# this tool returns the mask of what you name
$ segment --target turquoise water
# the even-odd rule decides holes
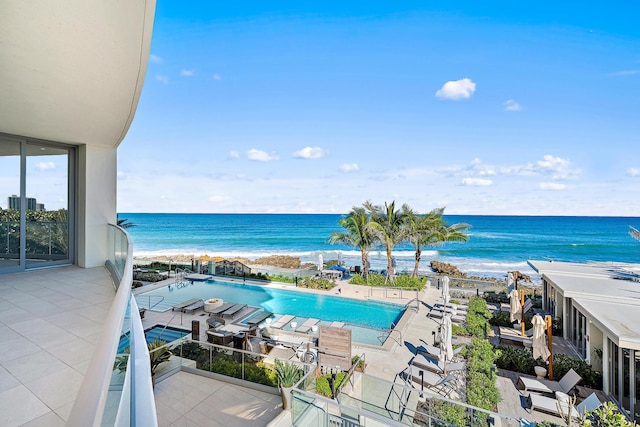
[[[380,345],[384,339],[378,339],[398,322],[404,312],[404,306],[374,301],[362,301],[328,295],[297,292],[267,286],[239,284],[215,280],[203,282],[184,282],[176,285],[172,285],[142,294],[135,298],[141,307],[148,307],[150,295],[152,303],[161,297],[165,299],[153,309],[161,311],[168,310],[174,305],[192,298],[199,298],[203,299],[218,298],[228,302],[236,302],[258,307],[279,315],[288,314],[296,317],[295,321],[300,325],[308,318],[322,319],[327,324],[334,321],[344,322],[352,328],[354,341],[375,345]]]
[[[464,222],[470,224],[469,241],[465,243],[449,243],[433,248],[425,248],[420,269],[424,272],[430,271],[429,261],[436,260],[455,264],[462,271],[471,275],[494,277],[505,277],[507,271],[519,270],[527,274],[535,274],[525,262],[532,259],[548,259],[573,262],[608,261],[640,263],[640,243],[629,236],[629,225],[640,228],[640,218],[624,217],[569,217],[527,216],[468,216],[446,215],[448,223]],[[330,214],[146,214],[122,213],[119,218],[125,218],[138,226],[127,229],[134,239],[134,254],[139,255],[203,254],[231,257],[236,256],[252,259],[275,254],[299,256],[305,262],[317,262],[319,253],[323,255],[325,260],[336,259],[339,251],[347,265],[361,265],[360,254],[355,248],[343,245],[332,245],[326,242],[332,231],[342,230],[337,223],[342,215]],[[414,253],[411,245],[403,244],[396,247],[394,253],[399,271],[413,269]],[[372,269],[386,268],[386,258],[383,248],[375,248],[370,255]]]
[[[160,325],[157,325],[145,330],[145,339],[148,344],[153,342],[157,339],[165,341],[168,343],[174,341],[190,334],[190,331],[185,330],[169,326],[165,327]],[[118,347],[118,354],[122,354],[124,350],[130,346],[129,339],[129,332],[121,336]]]

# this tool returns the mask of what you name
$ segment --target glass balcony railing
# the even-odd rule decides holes
[[[425,390],[417,390],[402,383],[396,383],[362,373],[355,373],[354,382],[348,387],[343,388],[335,400],[322,397],[311,392],[315,379],[313,375],[306,375],[293,390],[293,425],[321,427],[341,425],[347,427],[365,425],[403,426],[410,425],[439,427],[460,426],[480,427],[498,425],[505,427],[521,427],[520,420],[471,406],[457,401],[451,400]]]
[[[120,227],[109,225],[109,258],[106,265],[112,276],[117,292],[105,322],[104,332],[97,346],[71,412],[67,425],[80,427],[91,426],[111,426],[132,425],[157,426],[157,419],[152,386],[150,357],[137,305],[131,294],[131,288],[133,271],[132,244],[129,235]],[[120,339],[124,333],[128,336],[130,345],[127,351],[118,354]]]

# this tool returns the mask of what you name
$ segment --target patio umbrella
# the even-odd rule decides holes
[[[339,250],[337,254],[338,258],[338,265],[342,266],[342,254]]]
[[[510,302],[510,320],[512,323],[516,321],[520,320],[520,314],[522,309],[520,301],[519,294],[517,290],[513,289],[509,294]]]
[[[323,262],[323,258],[322,254],[319,254],[318,257],[318,271],[322,271],[324,263]]]
[[[514,273],[512,272],[508,272],[507,281],[507,292],[510,293],[512,289],[513,290],[515,286]]]
[[[549,357],[550,352],[547,346],[545,333],[546,323],[544,319],[539,314],[535,314],[532,319],[533,329],[533,358],[536,359],[541,356],[546,362]]]
[[[445,314],[441,325],[440,334],[440,348],[441,350],[439,358],[445,363],[445,372],[446,370],[446,362],[451,361],[453,357],[452,338],[452,327],[451,318],[449,314]]]
[[[449,278],[448,276],[444,276],[441,280],[442,286],[442,297],[444,301],[445,305],[448,304],[450,298],[449,293]]]

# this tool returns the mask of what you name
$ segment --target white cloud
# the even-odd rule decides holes
[[[263,162],[267,162],[277,160],[280,158],[275,152],[269,153],[261,150],[255,149],[250,149],[247,153],[247,158],[251,160]]]
[[[214,74],[213,77],[214,80],[221,80],[221,76],[218,74]]]
[[[493,184],[493,181],[488,179],[480,178],[471,178],[467,177],[462,179],[461,184],[461,185],[468,186],[489,186]]]
[[[629,168],[626,173],[628,176],[635,177],[640,176],[640,169],[638,168]]]
[[[467,99],[471,97],[475,91],[476,85],[470,78],[465,78],[460,80],[446,82],[436,93],[436,97],[441,99],[454,100]]]
[[[550,190],[554,191],[563,190],[566,188],[566,185],[561,183],[553,182],[543,182],[538,185],[540,189],[545,190]]]
[[[511,99],[509,99],[502,104],[505,106],[505,111],[521,111],[521,107],[515,100]]]
[[[162,63],[163,61],[164,60],[160,57],[156,55],[152,54],[150,54],[149,57],[149,61],[153,63]]]
[[[169,83],[169,79],[168,76],[164,75],[157,75],[155,79],[165,84],[167,84]]]
[[[308,146],[304,148],[293,153],[293,158],[308,159],[317,159],[326,156],[328,152],[319,147],[310,147]]]
[[[42,171],[55,169],[56,165],[52,162],[40,162],[35,165],[35,169],[39,171]]]
[[[355,172],[359,171],[359,167],[358,164],[354,163],[349,164],[345,163],[346,164],[342,164],[339,168],[341,172],[348,173]]]
[[[181,76],[190,77],[194,75],[194,71],[193,70],[183,69],[180,73]]]
[[[230,159],[238,159],[240,157],[240,153],[237,151],[233,150],[229,152],[228,157]]]
[[[507,175],[519,175],[523,176],[542,175],[549,175],[553,180],[569,179],[579,175],[580,171],[579,169],[573,169],[571,162],[567,159],[550,155],[545,155],[542,160],[536,162],[523,165],[517,165],[501,168],[500,173]]]

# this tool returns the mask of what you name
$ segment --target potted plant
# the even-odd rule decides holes
[[[298,366],[292,363],[275,360],[275,368],[276,374],[281,391],[283,406],[283,410],[287,410],[291,408],[291,391],[293,387],[302,377],[302,370],[298,368]]]

